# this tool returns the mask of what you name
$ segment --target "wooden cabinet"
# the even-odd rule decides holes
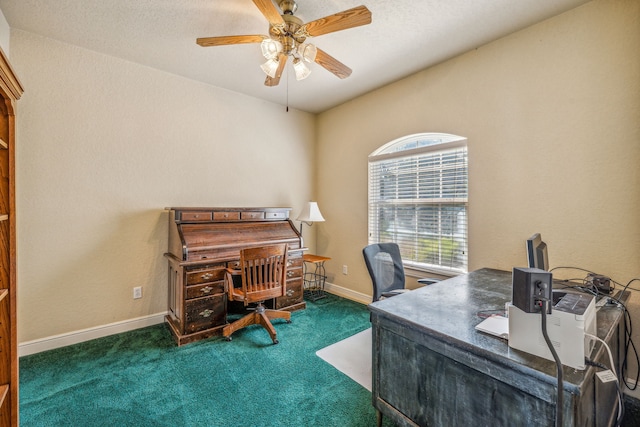
[[[287,279],[287,295],[266,301],[266,307],[293,311],[305,308],[302,281],[302,241],[300,235],[289,218],[289,208],[169,208],[169,226],[168,251],[165,255],[168,260],[168,309],[167,322],[175,340],[180,345],[221,334],[223,328],[227,323],[227,298],[224,279],[225,268],[238,268],[240,250],[250,247],[281,243],[287,243],[289,249]]]
[[[224,283],[224,275],[225,263],[198,265],[181,265],[181,262],[169,256],[169,314],[167,318],[174,337],[179,345],[221,333],[218,329],[226,325],[226,297]]]
[[[18,371],[16,313],[16,223],[15,200],[15,124],[16,102],[22,94],[23,90],[1,49],[0,52],[0,110],[0,426],[18,426]]]

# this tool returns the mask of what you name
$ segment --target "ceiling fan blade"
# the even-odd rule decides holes
[[[325,52],[318,48],[315,60],[316,64],[317,63],[330,72],[342,79],[349,77],[353,71],[351,69],[342,63]]]
[[[296,35],[305,33],[311,36],[317,36],[333,32],[369,24],[372,22],[371,13],[367,7],[363,6],[360,6],[309,22],[302,26],[296,33]]]
[[[267,37],[260,35],[239,35],[235,36],[226,36],[214,37],[198,38],[196,41],[197,44],[204,47],[212,46],[231,45],[235,44],[254,43],[260,43]]]
[[[283,71],[288,58],[288,56],[282,53],[279,56],[279,64],[276,73],[275,77],[267,76],[264,84],[267,86],[278,86]]]
[[[285,24],[283,19],[278,10],[271,0],[252,0],[256,6],[266,18],[270,25],[275,26],[281,26]]]

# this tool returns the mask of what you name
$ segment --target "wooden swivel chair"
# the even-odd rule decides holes
[[[226,325],[223,329],[223,335],[228,341],[232,340],[231,335],[236,331],[250,325],[259,324],[268,331],[274,344],[278,343],[275,330],[270,319],[285,319],[287,323],[291,322],[291,313],[287,311],[266,309],[263,304],[265,300],[286,295],[287,244],[280,244],[267,246],[243,249],[240,253],[240,265],[238,270],[227,269],[225,277],[229,301],[243,301],[245,306],[253,303],[257,303],[254,311],[230,324]],[[234,287],[233,276],[241,276],[241,287]]]

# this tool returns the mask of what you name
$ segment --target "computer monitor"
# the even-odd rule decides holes
[[[536,268],[547,271],[549,270],[548,258],[547,249],[547,245],[543,242],[539,233],[536,233],[527,240],[527,246],[528,264],[530,268]]]

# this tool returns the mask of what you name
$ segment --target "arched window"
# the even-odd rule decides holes
[[[466,138],[449,134],[423,133],[403,137],[387,143],[369,156],[369,226],[369,243],[396,242],[400,247],[405,266],[416,269],[451,274],[467,272],[467,245],[468,163]]]

